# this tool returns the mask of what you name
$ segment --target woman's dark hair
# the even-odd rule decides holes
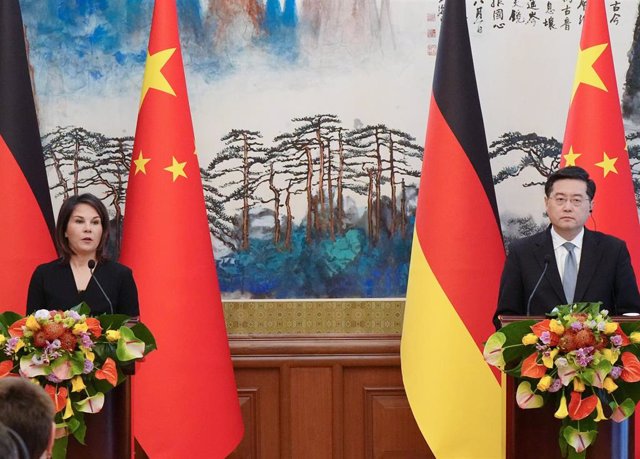
[[[103,203],[95,195],[88,193],[73,196],[64,201],[60,209],[56,225],[55,237],[55,241],[59,256],[64,260],[68,261],[74,253],[70,247],[67,239],[65,235],[70,218],[76,206],[80,204],[85,204],[91,206],[98,214],[101,220],[102,232],[102,236],[100,241],[96,250],[96,257],[98,262],[106,258],[104,251],[109,234],[109,218],[107,210]]]

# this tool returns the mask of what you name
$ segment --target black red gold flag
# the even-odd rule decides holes
[[[496,307],[500,276],[505,256],[467,25],[465,1],[446,0],[437,53],[417,209],[401,346],[403,381],[414,416],[432,452],[437,458],[485,457],[498,458],[504,455],[502,390],[498,376],[489,369],[482,356],[483,341],[493,332],[492,317]]]
[[[11,310],[20,313],[25,313],[28,282],[36,265],[55,259],[56,253],[52,238],[54,221],[38,125],[27,56],[24,29],[18,0],[2,0],[0,4],[0,293],[0,311]]]

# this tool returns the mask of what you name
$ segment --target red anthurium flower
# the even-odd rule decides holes
[[[27,318],[23,318],[13,323],[9,328],[9,333],[11,337],[21,337],[23,336],[23,332],[22,327],[26,324]]]
[[[623,364],[623,370],[622,368],[621,378],[626,382],[636,382],[640,381],[640,362],[634,354],[630,352],[624,352],[621,356],[621,360]]]
[[[60,387],[56,389],[53,385],[46,385],[45,390],[49,395],[53,401],[56,413],[62,410],[66,407],[66,404],[68,393],[67,389],[64,387]]]
[[[2,378],[8,375],[11,371],[13,367],[13,362],[10,360],[6,360],[2,362],[0,362],[0,378]]]
[[[543,332],[549,332],[550,340],[549,344],[552,346],[556,346],[559,342],[560,337],[555,333],[551,332],[550,328],[550,324],[551,320],[550,319],[546,319],[531,326],[532,331],[536,336],[540,337]]]
[[[538,356],[537,352],[534,352],[522,362],[521,373],[522,376],[533,378],[540,378],[545,375],[547,369],[544,365],[536,363],[537,356]]]
[[[102,333],[102,329],[99,320],[94,318],[87,318],[85,322],[86,323],[88,327],[88,331],[95,337],[99,337]]]
[[[569,417],[573,420],[580,420],[585,418],[591,414],[597,406],[598,398],[594,395],[584,398],[582,398],[580,393],[573,391],[570,400],[568,407]]]
[[[111,358],[107,358],[104,363],[102,369],[97,369],[95,375],[97,379],[105,380],[115,387],[117,383],[118,379],[118,375],[115,363]]]

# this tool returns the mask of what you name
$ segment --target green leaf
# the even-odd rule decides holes
[[[91,310],[88,304],[84,302],[83,302],[69,309],[78,313],[79,314],[88,316],[91,314]]]
[[[68,441],[68,437],[66,435],[62,437],[55,440],[52,452],[52,459],[66,459],[67,447]]]
[[[122,314],[105,314],[95,317],[99,320],[103,330],[110,330],[108,329],[116,330],[123,326],[124,323],[130,319],[130,316]]]
[[[157,349],[156,341],[153,335],[149,329],[142,323],[138,323],[131,327],[131,329],[135,334],[136,337],[145,342],[145,354]]]
[[[501,332],[496,332],[488,338],[485,344],[483,354],[485,361],[491,365],[503,370],[505,365],[505,361],[503,357],[503,346],[506,341],[506,336]]]
[[[23,318],[23,316],[14,312],[10,311],[6,311],[0,315],[0,325],[2,325],[4,329],[3,333],[6,334],[8,333],[8,328],[14,323],[19,320]]]
[[[563,436],[569,446],[571,446],[575,453],[581,453],[586,452],[586,449],[594,442],[598,432],[594,430],[585,431],[581,431],[571,426],[566,426],[562,431]],[[571,448],[570,450],[570,458],[571,456]],[[573,456],[577,458],[581,456]]]
[[[144,356],[146,345],[142,340],[138,339],[133,331],[127,327],[120,327],[119,331],[120,333],[120,338],[117,343],[116,354],[119,361],[128,361],[141,358]]]

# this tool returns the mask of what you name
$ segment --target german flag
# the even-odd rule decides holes
[[[0,243],[0,311],[11,310],[20,313],[25,313],[28,282],[36,265],[54,259],[56,254],[52,238],[54,221],[43,156],[28,64],[22,18],[18,0],[2,0],[0,4]]]
[[[466,18],[465,2],[461,0],[446,0],[438,47],[418,200],[401,346],[402,373],[408,399],[417,422],[432,452],[439,458],[498,458],[504,456],[503,401],[499,378],[486,364],[482,355],[483,342],[493,331],[492,318],[497,302],[499,282],[505,256],[475,75]]]

